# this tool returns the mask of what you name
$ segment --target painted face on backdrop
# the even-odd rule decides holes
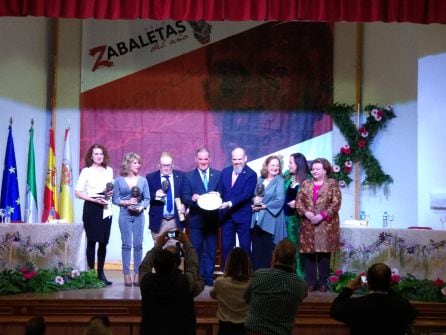
[[[215,120],[222,128],[222,142],[225,152],[229,154],[234,147],[243,146],[252,160],[264,155],[293,145],[313,137],[318,132],[325,132],[331,129],[331,124],[322,130],[317,128],[324,116],[322,109],[331,99],[332,73],[332,33],[329,25],[316,23],[279,22],[265,24],[255,28],[247,33],[242,33],[208,46],[207,59],[209,70],[209,78],[205,85],[206,98]]]

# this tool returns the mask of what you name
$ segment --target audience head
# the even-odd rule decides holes
[[[104,315],[95,315],[90,319],[86,328],[84,332],[84,335],[111,335],[112,333],[110,327],[110,322],[108,317]]]
[[[159,165],[160,171],[162,175],[169,175],[172,173],[173,169],[173,157],[171,153],[167,152],[162,152],[160,156]]]
[[[261,177],[266,178],[268,177],[269,170],[274,164],[276,169],[278,166],[278,175],[282,175],[282,166],[281,159],[279,156],[275,155],[269,155],[263,163],[262,168],[260,172]]]
[[[386,264],[382,263],[378,263],[371,265],[367,272],[368,289],[373,290],[388,291],[390,289],[391,279],[391,270]]]
[[[233,169],[236,174],[241,173],[247,161],[247,156],[245,150],[242,148],[238,147],[233,150],[231,154],[232,158],[232,163]]]
[[[108,153],[106,149],[103,145],[99,144],[93,144],[87,151],[87,152],[84,159],[86,166],[88,167],[92,166],[94,162],[94,158],[95,154],[100,153],[104,154],[103,155],[103,159],[101,163],[101,165],[105,168],[106,168],[109,162],[109,157]]]
[[[283,239],[276,245],[273,251],[272,265],[281,265],[291,267],[289,268],[294,268],[296,263],[296,254],[297,250],[295,245],[291,241],[287,239]]]
[[[225,264],[224,277],[230,277],[234,280],[241,281],[247,281],[252,275],[252,267],[250,259],[248,255],[245,250],[239,247],[235,247],[237,248],[232,249],[228,255],[227,259]]]
[[[45,319],[41,316],[35,316],[31,318],[30,318],[27,323],[25,327],[25,335],[44,335],[46,330],[46,326]]]
[[[301,182],[306,179],[310,172],[308,162],[306,158],[303,154],[299,153],[294,153],[290,155],[289,164],[289,170],[290,174],[294,174],[297,181]]]
[[[153,265],[155,270],[158,275],[163,276],[167,276],[173,273],[178,267],[181,264],[180,251],[178,246],[169,245],[165,249],[157,250],[154,258]]]
[[[139,154],[132,152],[130,152],[125,154],[121,163],[121,168],[120,175],[123,176],[129,176],[132,162],[136,162],[141,163],[141,158]]]

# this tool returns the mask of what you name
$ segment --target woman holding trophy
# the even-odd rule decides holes
[[[139,266],[142,259],[143,237],[145,221],[144,210],[149,204],[150,197],[148,184],[146,178],[139,175],[141,166],[141,159],[139,155],[133,152],[124,155],[121,165],[120,176],[115,179],[112,203],[120,207],[119,220],[119,226],[121,234],[122,248],[122,259],[124,279],[124,285],[130,287],[133,285],[138,287],[139,279]],[[132,279],[130,272],[130,267],[132,248],[133,246],[133,263],[134,275]]]

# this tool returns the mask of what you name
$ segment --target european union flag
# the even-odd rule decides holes
[[[12,135],[12,127],[10,124],[5,156],[3,176],[1,193],[0,208],[6,209],[6,208],[10,207],[11,215],[11,221],[21,221],[21,213],[19,192],[18,183],[17,169],[15,155],[14,145]]]

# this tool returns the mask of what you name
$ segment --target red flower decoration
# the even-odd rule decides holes
[[[359,140],[358,143],[358,147],[360,148],[364,148],[366,145],[366,141],[364,140]]]
[[[394,274],[391,276],[391,281],[395,283],[399,283],[401,279],[400,275]]]
[[[350,166],[346,166],[345,165],[344,170],[346,173],[350,173],[352,171],[352,167]]]
[[[335,275],[338,276],[342,275],[343,273],[344,272],[340,269],[339,269],[335,271]]]
[[[30,271],[28,272],[24,272],[23,275],[25,279],[30,279],[36,276],[37,274],[38,273],[34,271]]]
[[[434,285],[438,286],[442,286],[444,283],[444,281],[442,279],[438,278],[434,281]]]
[[[338,277],[334,275],[329,277],[329,282],[331,283],[335,283],[339,281],[339,277]]]
[[[358,130],[359,133],[367,132],[367,129],[364,127],[360,127]]]
[[[341,147],[340,151],[341,153],[346,155],[350,155],[351,153],[350,147],[347,145],[343,145],[345,146]]]

